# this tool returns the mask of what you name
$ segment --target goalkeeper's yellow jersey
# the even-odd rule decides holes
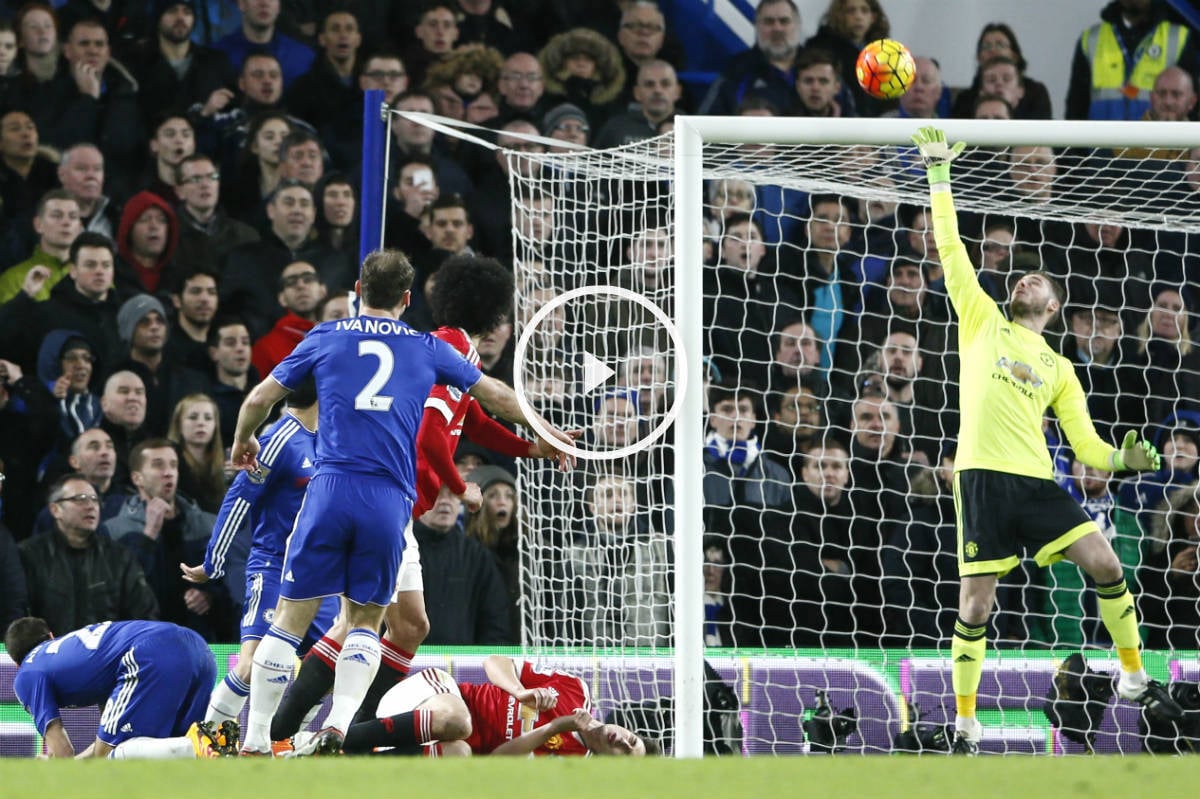
[[[1085,394],[1070,361],[1053,351],[1041,335],[1008,320],[981,287],[959,234],[953,201],[949,190],[934,190],[931,200],[935,238],[944,270],[946,288],[959,318],[960,385],[960,427],[955,469],[986,469],[1029,477],[1053,479],[1053,468],[1043,431],[1045,408],[1052,407],[1077,457],[1084,464],[1108,470],[1114,447],[1099,437],[1088,412]]]

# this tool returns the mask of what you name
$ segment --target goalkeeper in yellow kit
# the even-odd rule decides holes
[[[1117,689],[1120,697],[1140,703],[1152,713],[1168,721],[1182,718],[1182,710],[1162,684],[1150,679],[1142,667],[1136,607],[1113,548],[1078,503],[1054,482],[1051,462],[1041,427],[1045,408],[1052,407],[1079,461],[1108,471],[1159,469],[1160,459],[1153,446],[1130,430],[1118,449],[1098,437],[1088,413],[1085,396],[1070,361],[1052,351],[1041,333],[1062,309],[1064,289],[1044,271],[1028,272],[1017,281],[1009,298],[1010,320],[981,288],[959,233],[950,187],[950,164],[963,150],[964,144],[947,145],[943,131],[925,126],[913,137],[927,168],[936,243],[945,272],[945,286],[959,318],[961,419],[954,479],[959,568],[961,579],[959,609],[952,640],[952,677],[957,713],[953,752],[976,755],[983,731],[976,717],[976,698],[986,651],[986,622],[994,604],[997,579],[1018,565],[1020,548],[1028,547],[1041,567],[1067,558],[1095,580],[1101,617],[1117,648],[1121,671]]]

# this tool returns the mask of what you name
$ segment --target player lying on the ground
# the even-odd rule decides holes
[[[494,655],[486,658],[483,666],[490,682],[482,684],[458,683],[442,669],[427,669],[410,676],[389,690],[379,703],[376,720],[355,723],[349,730],[342,749],[348,754],[366,754],[382,746],[397,754],[427,754],[431,756],[492,755],[619,755],[638,756],[661,753],[657,744],[617,725],[604,723],[592,718],[590,693],[586,683],[577,676],[557,671],[542,671],[527,662]]]
[[[318,420],[318,407],[315,384],[311,379],[304,381],[287,397],[285,414],[259,439],[260,453],[256,472],[238,472],[223,500],[202,565],[180,564],[185,580],[197,584],[222,577],[231,544],[248,517],[252,538],[245,570],[246,600],[240,626],[241,645],[237,664],[214,689],[205,720],[217,723],[238,717],[247,699],[254,651],[270,626],[280,589],[286,545],[309,482],[315,471],[315,443]],[[331,596],[322,603],[297,652],[304,653],[332,626],[340,608],[337,599]]]
[[[5,648],[18,667],[13,689],[44,738],[47,757],[136,759],[205,758],[236,755],[239,743],[238,724],[233,720],[217,726],[201,721],[215,680],[216,666],[212,652],[196,632],[165,622],[151,621],[101,622],[55,639],[44,619],[26,616],[10,623],[5,635]],[[60,708],[99,705],[105,703],[96,739],[77,755],[60,718]]]
[[[556,459],[560,468],[570,468],[575,459],[543,439],[525,440],[488,416],[473,396],[443,384],[435,386],[426,400],[417,438],[417,498],[411,518],[418,519],[433,506],[443,485],[463,500],[469,511],[477,510],[481,501],[478,487],[462,479],[454,463],[454,450],[462,435],[494,452],[512,457]],[[457,256],[442,263],[429,299],[437,329],[431,334],[454,347],[470,364],[479,365],[475,344],[503,324],[512,309],[514,288],[512,273],[492,258]],[[418,546],[410,526],[405,532],[405,547],[395,594],[385,613],[385,633],[381,638],[381,664],[356,719],[371,719],[380,698],[389,688],[406,677],[416,651],[428,632],[429,624],[424,607],[422,571]],[[334,667],[348,628],[344,614],[304,659],[299,674],[272,721],[271,738],[278,741],[293,737],[314,705],[318,704],[334,683]]]

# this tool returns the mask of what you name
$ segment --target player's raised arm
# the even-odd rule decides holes
[[[933,127],[921,127],[912,139],[925,162],[930,189],[933,226],[938,252],[945,271],[946,290],[965,327],[965,331],[969,336],[983,313],[998,313],[998,308],[979,285],[975,270],[959,234],[956,212],[951,192],[950,166],[966,146],[962,141],[948,146],[943,130]]]
[[[259,448],[255,433],[267,418],[273,407],[292,391],[280,383],[272,376],[268,376],[252,389],[245,399],[239,412],[231,453],[231,461],[234,467],[246,471],[256,470],[256,458]]]
[[[469,391],[484,407],[502,418],[534,428],[534,426],[520,407],[514,390],[506,384],[494,378],[484,375]],[[551,434],[553,439],[549,443],[553,444],[557,442],[573,444],[572,436],[556,428],[539,415],[538,420],[547,432]]]

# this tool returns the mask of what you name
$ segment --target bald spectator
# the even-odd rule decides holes
[[[674,117],[681,94],[681,89],[673,67],[665,61],[651,61],[640,67],[634,91],[634,98],[639,105],[637,109],[615,116],[608,121],[596,137],[595,147],[600,149],[632,143],[658,135],[659,124]]]
[[[1194,78],[1188,72],[1177,66],[1167,67],[1155,80],[1150,99],[1150,104],[1144,119],[1158,121],[1187,121],[1193,119],[1197,98]]]
[[[268,375],[277,364],[285,358],[317,323],[316,311],[328,293],[315,267],[307,262],[299,261],[286,266],[280,276],[278,303],[285,309],[285,313],[268,333],[253,343],[252,362],[259,375]]]
[[[166,109],[208,111],[207,116],[228,106],[234,98],[236,73],[225,54],[206,46],[193,42],[191,38],[197,27],[197,0],[176,1],[155,2],[155,18],[150,20],[152,33],[142,50],[130,63],[139,85],[139,95],[145,122],[149,126],[152,116]]]
[[[791,0],[763,0],[757,7],[755,13],[755,46],[730,58],[726,68],[710,88],[699,109],[700,113],[727,115],[735,113],[741,102],[751,95],[764,97],[779,109],[791,107],[795,95],[793,73],[801,39],[801,21],[798,6]]]
[[[0,113],[0,200],[3,204],[0,215],[11,220],[23,220],[27,225],[40,198],[57,184],[54,165],[38,152],[40,139],[38,127],[28,113],[18,109],[8,109]]]
[[[497,85],[501,96],[500,115],[502,119],[510,119],[516,116],[522,116],[538,121],[548,108],[548,99],[545,94],[545,83],[541,65],[536,57],[528,53],[518,52],[508,57],[503,63]]]
[[[353,81],[359,66],[359,52],[362,42],[359,22],[354,14],[346,10],[334,10],[324,16],[316,38],[319,49],[318,56],[309,70],[299,77],[288,87],[285,104],[291,112],[304,119],[319,131],[324,131],[342,115],[361,115],[360,95]]]
[[[34,230],[38,237],[38,242],[29,258],[9,268],[0,275],[0,302],[7,302],[23,291],[38,301],[48,299],[51,290],[66,274],[67,259],[72,242],[80,232],[79,207],[70,193],[62,189],[55,189],[46,193],[39,202],[33,221]]]
[[[404,62],[409,70],[409,86],[421,86],[430,65],[442,59],[455,48],[459,35],[459,30],[453,0],[432,0],[423,6],[417,21],[412,30],[414,41],[411,47],[405,52]]]
[[[119,210],[104,193],[104,157],[94,144],[83,143],[74,145],[63,151],[57,173],[63,188],[74,197],[79,207],[81,225],[83,231],[103,234],[111,239],[115,236],[119,218]]]
[[[116,371],[107,379],[101,399],[101,406],[104,417],[100,426],[111,438],[115,447],[117,463],[114,479],[124,483],[129,480],[128,459],[133,446],[148,436],[144,426],[146,415],[146,390],[142,379],[133,371]]]
[[[222,176],[211,157],[204,154],[194,154],[183,159],[175,168],[177,174],[175,191],[178,199],[176,213],[179,224],[179,244],[176,255],[176,262],[181,274],[187,274],[199,269],[218,270],[228,254],[239,245],[259,240],[259,233],[251,226],[229,216],[220,204]]]
[[[941,76],[940,67],[936,61],[926,56],[915,56],[916,70],[915,78],[909,89],[901,96],[899,109],[883,115],[904,118],[931,119],[943,116],[949,111],[949,100]]]
[[[235,69],[240,69],[251,52],[268,52],[277,59],[282,69],[284,87],[288,86],[311,68],[316,56],[310,47],[277,31],[277,24],[281,9],[281,0],[238,0],[238,7],[242,14],[242,28],[228,35],[217,42],[214,47],[225,54]]]

